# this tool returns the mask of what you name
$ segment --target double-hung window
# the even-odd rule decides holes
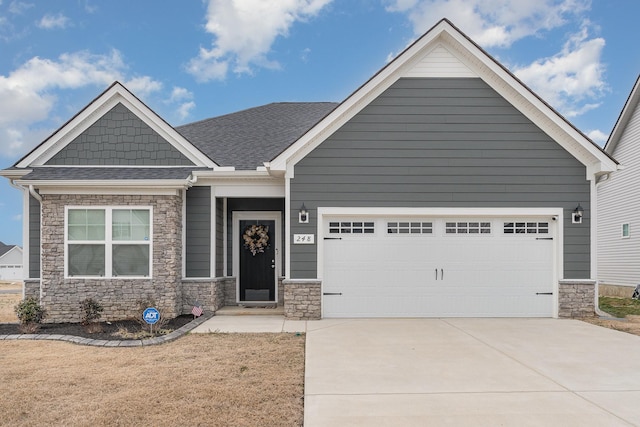
[[[65,235],[66,255],[66,276],[71,277],[149,277],[151,269],[152,239],[152,209],[148,207],[127,208],[123,207],[67,207],[66,212],[66,231]]]

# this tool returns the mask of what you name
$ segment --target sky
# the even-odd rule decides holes
[[[169,123],[175,126],[274,102],[342,101],[423,33],[445,16],[595,142],[604,145],[640,71],[639,28],[640,0],[207,0],[203,1],[133,0],[56,0],[0,0],[0,169],[10,167],[93,100],[117,79]],[[0,177],[0,242],[22,245],[22,193]]]

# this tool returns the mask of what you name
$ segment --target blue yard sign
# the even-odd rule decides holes
[[[150,308],[145,309],[143,313],[143,320],[148,324],[152,325],[156,323],[160,320],[160,315],[159,311],[155,308],[150,307]]]

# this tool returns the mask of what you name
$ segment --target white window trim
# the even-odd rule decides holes
[[[78,205],[76,206],[65,206],[64,233],[64,275],[65,279],[81,279],[104,280],[120,279],[133,280],[148,280],[153,278],[153,206],[141,205]],[[68,270],[68,248],[69,244],[105,244],[105,276],[70,276]],[[114,244],[145,244],[149,246],[149,276],[125,276],[121,275],[117,276],[112,276],[112,251],[111,249]],[[149,240],[143,241],[131,240],[133,241],[112,241],[112,216],[113,210],[149,210]],[[68,241],[68,212],[75,209],[92,210],[105,210],[105,241],[76,240]]]
[[[621,238],[624,239],[629,239],[630,237],[630,223],[628,222],[624,222],[626,223],[622,223],[621,228]],[[627,227],[627,234],[626,236],[624,232],[625,230],[625,224]]]

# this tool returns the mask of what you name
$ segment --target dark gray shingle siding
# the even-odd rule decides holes
[[[49,160],[48,165],[184,165],[194,164],[150,127],[124,106],[119,103],[106,113],[92,125]]]

